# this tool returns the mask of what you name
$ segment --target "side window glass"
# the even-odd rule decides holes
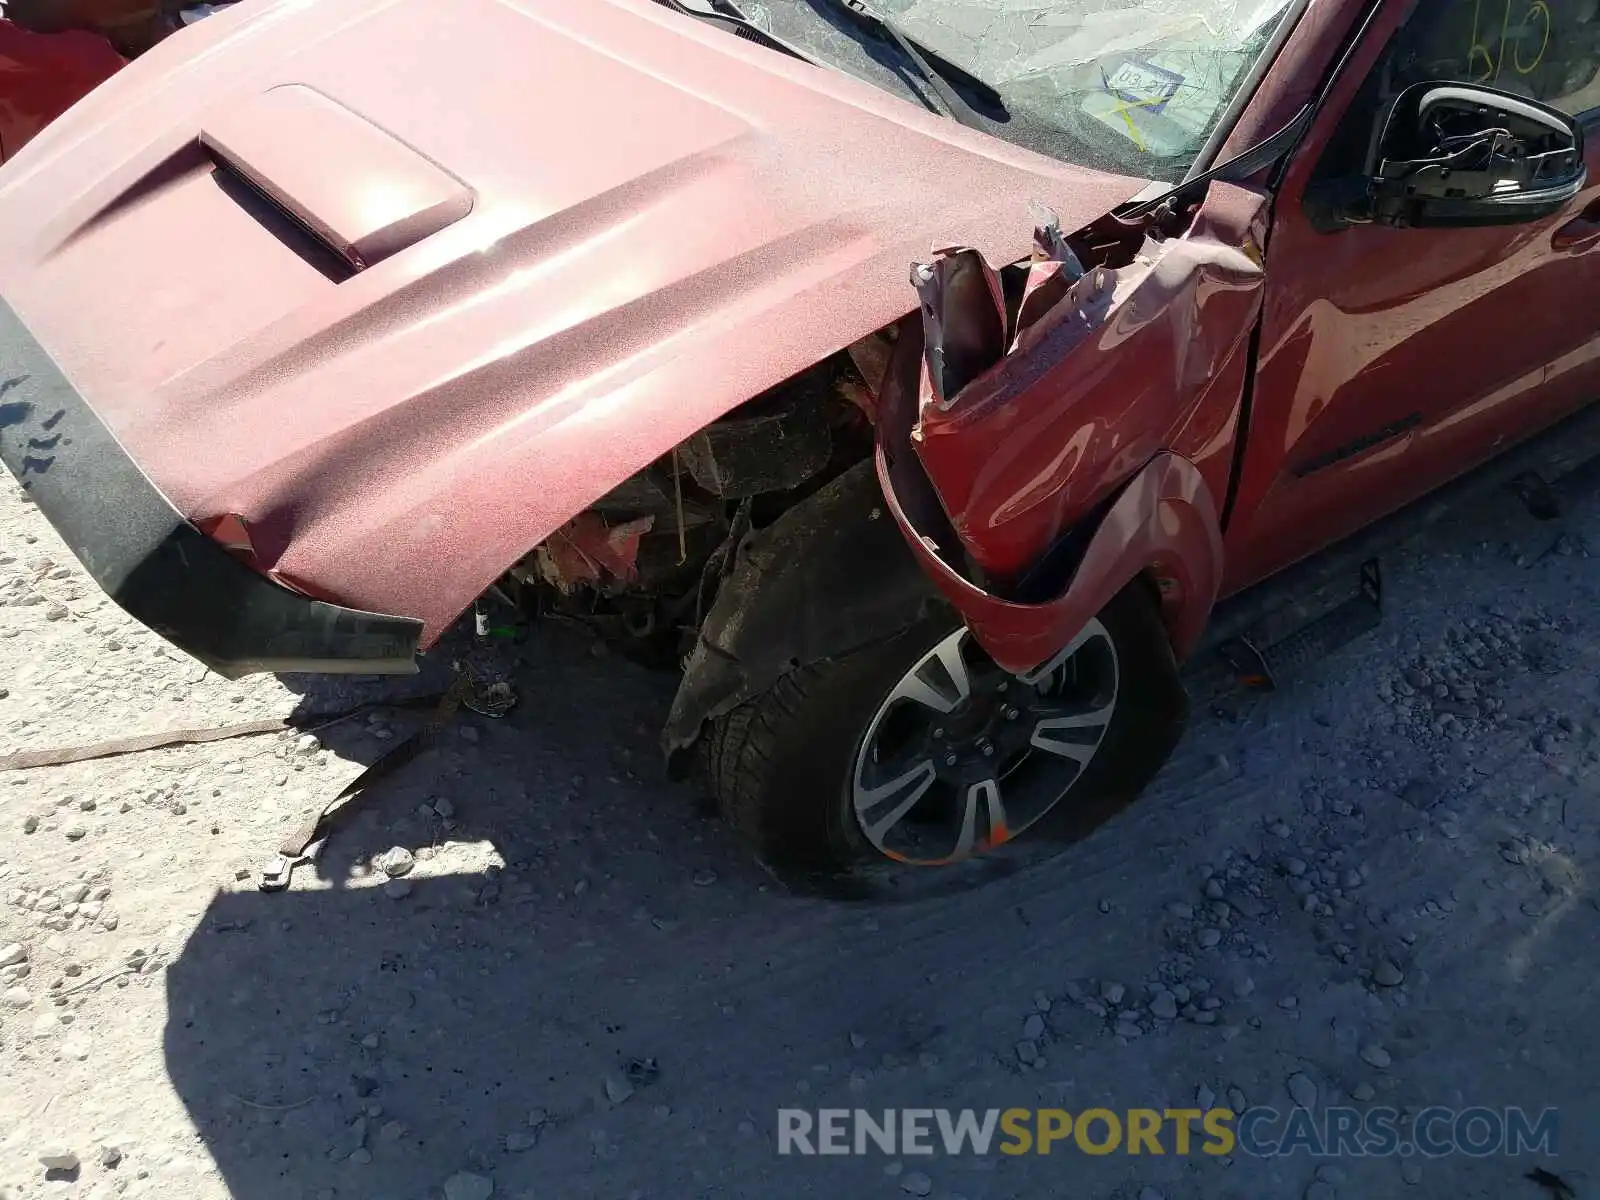
[[[1600,104],[1600,0],[1421,0],[1411,18],[1400,31],[1384,65],[1389,76],[1382,90],[1392,96],[1410,84],[1435,80],[1475,83],[1541,101],[1576,117]]]

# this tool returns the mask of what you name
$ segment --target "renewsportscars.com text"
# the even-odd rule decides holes
[[[1053,1150],[1094,1155],[1246,1155],[1268,1157],[1305,1153],[1312,1156],[1465,1155],[1556,1154],[1560,1114],[1554,1109],[1426,1107],[1409,1116],[1392,1107],[1279,1110],[1259,1105],[1238,1113],[1228,1109],[1004,1109],[779,1109],[778,1152],[784,1155],[1004,1155],[1050,1154]]]

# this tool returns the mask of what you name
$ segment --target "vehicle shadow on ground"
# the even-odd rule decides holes
[[[1338,702],[1317,687],[1289,690],[1235,736],[1202,716],[1154,792],[1100,836],[976,892],[909,905],[865,907],[794,895],[769,881],[687,787],[664,779],[655,740],[673,680],[613,663],[598,671],[586,645],[559,636],[531,642],[510,658],[520,705],[501,722],[468,715],[380,790],[335,837],[319,872],[287,893],[220,892],[168,972],[167,1072],[235,1200],[439,1198],[445,1180],[463,1170],[494,1180],[493,1199],[555,1196],[867,1195],[899,1192],[882,1158],[779,1159],[775,1146],[778,1107],[1148,1104],[1193,1096],[1196,1062],[1215,1058],[1214,1084],[1259,1070],[1261,1051],[1216,1029],[1184,1025],[1131,1051],[1058,991],[1065,979],[1145,980],[1173,945],[1163,902],[1199,894],[1190,864],[1224,846],[1271,854],[1261,794],[1298,794],[1318,754],[1301,755],[1323,705],[1348,713],[1357,684]],[[1540,997],[1538,1012],[1524,1013],[1519,979],[1592,951],[1592,888],[1585,880],[1517,878],[1543,908],[1523,941],[1465,939],[1431,950],[1435,998],[1477,992],[1490,1000],[1392,1023],[1384,1038],[1408,1060],[1451,1064],[1450,1046],[1513,1021],[1550,1065],[1538,1102],[1581,1106],[1588,1075],[1549,1032],[1581,1027],[1585,992]],[[1253,938],[1271,929],[1286,968],[1253,957],[1257,988],[1227,1008],[1235,1032],[1246,1016],[1274,1023],[1273,1054],[1329,1059],[1327,1016],[1369,999],[1354,971],[1330,958],[1304,978],[1314,936],[1286,882],[1273,877]],[[1076,1195],[1134,1194],[1161,1164],[1124,1159],[1012,1160],[1000,1185],[993,1159],[938,1160],[936,1195],[1053,1195],[1067,1177]],[[1405,805],[1376,794],[1360,852],[1377,867],[1391,906],[1415,911],[1448,875],[1414,866],[1421,853],[1453,856],[1460,842],[1404,837],[1384,822],[1421,820]],[[1300,1194],[1310,1167],[1292,1162],[1251,1167],[1208,1188],[1187,1177],[1179,1193],[1247,1197]],[[1015,1062],[1023,1015],[1039,986],[1052,988],[1048,1070],[1026,1075]],[[1432,1092],[1402,1100],[1490,1094],[1481,1062],[1435,1068]],[[329,732],[353,772],[389,744],[360,723]],[[420,852],[407,884],[387,888],[367,863],[392,844]],[[1292,990],[1316,1018],[1286,1026],[1278,997]],[[1366,1071],[1350,1052],[1326,1079],[1347,1086]],[[1516,907],[1525,897],[1502,885],[1494,901]],[[1393,1184],[1393,1163],[1371,1172]]]
[[[844,1100],[851,1074],[925,1059],[943,1034],[995,1003],[985,973],[1049,943],[1083,895],[1029,886],[1029,871],[967,896],[886,908],[834,903],[787,892],[758,869],[690,786],[667,782],[654,741],[672,680],[631,668],[595,670],[588,649],[562,639],[532,644],[512,675],[521,703],[501,722],[469,715],[388,783],[333,837],[323,861],[286,893],[220,892],[168,971],[167,1071],[236,1200],[292,1200],[296,1197],[437,1197],[445,1178],[464,1170],[494,1177],[494,1196],[663,1195],[746,1194],[774,1167],[775,1109],[807,1099],[796,1085]],[[369,862],[392,844],[417,851],[418,862],[402,884],[387,884]],[[383,747],[359,727],[346,735],[350,770]],[[928,1080],[906,1079],[905,1102],[928,1103]],[[1015,1003],[997,1009],[998,1029],[1015,1025]],[[846,1168],[881,1179],[881,1162]]]

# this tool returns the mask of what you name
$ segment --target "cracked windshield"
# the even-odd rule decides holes
[[[1210,0],[1202,4],[1157,0],[1084,0],[1050,3],[1039,0],[878,0],[873,7],[919,49],[971,110],[957,115],[1001,137],[1056,158],[1140,177],[1175,181],[1187,172],[1289,8],[1289,0]],[[924,99],[936,91],[896,42],[834,0],[749,0],[741,6],[753,21],[823,61],[912,99]]]

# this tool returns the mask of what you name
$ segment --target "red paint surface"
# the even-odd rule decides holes
[[[1185,656],[1199,639],[1220,583],[1224,565],[1217,504],[1200,470],[1190,460],[1165,450],[1153,451],[1120,477],[1121,491],[1103,514],[1060,593],[1034,604],[1005,597],[994,583],[982,587],[953,565],[964,555],[975,559],[982,540],[967,511],[949,508],[950,489],[939,482],[942,470],[967,479],[982,459],[966,460],[955,454],[931,457],[912,435],[913,422],[928,423],[927,384],[921,325],[907,320],[879,404],[877,467],[887,503],[923,568],[962,615],[984,649],[1006,668],[1023,673],[1046,662],[1129,581],[1145,573],[1159,586],[1163,613],[1177,655]],[[1111,413],[1117,422],[1129,419],[1123,409],[1109,407],[1103,391],[1092,397],[1076,392],[1075,427],[1080,445],[1093,445],[1095,428]],[[1005,406],[1023,413],[1036,405],[1066,423],[1069,410],[1055,408],[1060,399],[1048,377],[1005,396]],[[1174,423],[1180,430],[1202,425],[1212,388],[1193,389],[1187,417]],[[1040,478],[1063,490],[1076,473],[1067,468]],[[1086,515],[1087,507],[1067,513],[1063,530]],[[1107,323],[1117,319],[1118,305],[1098,309]],[[948,411],[957,413],[969,397],[961,390]],[[1116,352],[1126,371],[1137,371],[1137,357],[1125,360]],[[1130,275],[1148,283],[1151,274],[1141,267]],[[1230,415],[1236,394],[1218,408]],[[993,389],[971,399],[993,401]],[[950,546],[947,528],[961,544]],[[1132,356],[1139,344],[1127,341]]]
[[[105,38],[93,33],[73,31],[47,34],[31,32],[0,18],[0,162],[10,158],[50,122],[123,66],[124,60]]]
[[[1171,453],[1160,453],[1128,483],[1101,523],[1068,588],[1057,597],[1041,604],[1023,604],[1000,598],[971,584],[925,544],[895,490],[884,447],[880,447],[879,472],[889,505],[925,571],[965,619],[979,643],[1001,665],[1020,674],[1047,662],[1128,582],[1147,570],[1164,583],[1163,608],[1176,655],[1186,656],[1200,636],[1221,580],[1222,544],[1213,502],[1195,465]]]
[[[1066,529],[1149,462],[1158,451],[1170,448],[1192,460],[1214,495],[1224,496],[1248,340],[1260,301],[1264,275],[1258,242],[1264,198],[1243,188],[1217,184],[1184,236],[1147,244],[1134,264],[1120,270],[1093,270],[992,369],[973,381],[943,408],[926,402],[916,429],[916,450],[966,551],[987,575],[1012,580],[1034,564]]]
[[[424,617],[429,642],[490,582],[614,486],[729,409],[904,315],[914,304],[905,269],[937,245],[970,245],[998,266],[1028,253],[1030,202],[1045,201],[1071,231],[1137,193],[1141,183],[1053,162],[938,118],[844,76],[774,55],[641,0],[351,1],[338,5],[245,5],[189,28],[93,93],[0,172],[0,289],[156,483],[191,517],[241,516],[261,567],[307,591],[362,608]],[[1480,230],[1311,230],[1300,204],[1313,164],[1406,5],[1385,6],[1270,204],[1260,186],[1213,184],[1189,228],[1113,278],[1075,335],[1009,359],[947,411],[927,413],[914,449],[915,366],[899,357],[878,405],[880,469],[893,510],[925,567],[999,662],[1024,670],[1048,658],[1130,578],[1144,571],[1158,583],[1177,652],[1193,646],[1213,601],[1353,530],[1589,400],[1600,383],[1592,300],[1600,288],[1600,139],[1590,139],[1591,189],[1544,223]],[[226,127],[286,82],[313,88],[462,184],[473,208],[340,283],[304,259],[214,180],[200,131]],[[1313,4],[1223,150],[1226,157],[1279,128],[1317,90],[1366,3]],[[1110,499],[1063,592],[1037,605],[1002,598],[1007,585]],[[354,195],[374,174],[272,144],[277,173],[316,169],[317,203],[355,230]],[[1220,532],[1256,315],[1263,317],[1251,425],[1227,534]],[[1318,456],[1413,413],[1416,427],[1391,442],[1299,478]],[[983,571],[987,591],[950,566],[959,550]],[[946,520],[960,546],[930,547]]]
[[[341,5],[244,5],[209,18],[155,47],[0,171],[0,289],[155,482],[190,516],[236,513],[248,521],[261,563],[360,608],[422,616],[430,642],[490,581],[600,496],[722,413],[901,316],[914,305],[905,270],[935,243],[958,238],[1002,262],[1027,252],[1030,201],[1047,198],[1070,229],[1137,193],[1141,183],[1061,164],[963,128],[838,73],[786,59],[643,0],[353,1]],[[338,284],[307,264],[217,185],[194,139],[208,119],[288,81],[315,88],[438,164],[476,194],[470,215]]]
[[[1600,224],[1600,137],[1586,139],[1590,185],[1559,214],[1524,225],[1456,229],[1395,229],[1364,225],[1325,235],[1310,228],[1302,201],[1313,170],[1362,81],[1408,10],[1399,4],[1381,11],[1291,166],[1276,203],[1252,425],[1227,538],[1226,595],[1283,568],[1426,493],[1565,416],[1600,394],[1600,330],[1593,299],[1600,294],[1600,235]],[[1415,420],[1411,430],[1342,461],[1299,475],[1327,454],[1395,422]]]
[[[240,103],[216,107],[207,118],[200,135],[201,144],[217,159],[307,227],[354,268],[363,269],[417,242],[465,216],[472,209],[472,191],[436,165],[344,107],[303,85],[282,85]]]

